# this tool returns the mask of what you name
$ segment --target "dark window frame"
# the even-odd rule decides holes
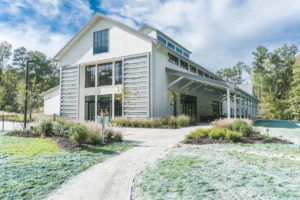
[[[198,75],[203,77],[204,75],[203,71],[199,69],[198,70]]]
[[[114,83],[115,85],[119,85],[122,84],[122,70],[123,72],[122,65],[123,67],[122,62],[123,61],[118,61],[114,63],[114,79],[115,79]],[[120,63],[120,64],[118,67],[117,64],[118,64]],[[120,69],[117,69],[118,68]]]
[[[167,46],[171,49],[175,51],[175,45],[170,42],[167,42]]]
[[[113,76],[112,78],[113,74],[112,73],[113,63],[101,63],[103,64],[98,64],[97,69],[97,74],[98,78],[97,82],[97,86],[111,86],[113,82],[112,83]],[[104,75],[102,75],[100,74],[104,71],[104,73],[108,73]],[[110,73],[106,72],[109,71],[110,71]],[[107,78],[108,77],[110,76],[110,78]],[[109,68],[111,69],[106,69]],[[106,76],[106,79],[105,77]]]
[[[85,88],[95,87],[96,83],[96,66],[94,65],[87,65],[89,66],[85,66]],[[90,68],[94,69],[91,71],[91,76],[88,80],[88,73],[87,69],[89,68]],[[93,80],[92,78],[93,76]]]
[[[178,57],[177,57],[170,53],[168,53],[168,60],[169,62],[174,64],[177,65],[178,65]]]
[[[162,37],[158,35],[157,38],[157,39],[161,44],[166,45],[167,43],[166,39],[165,39]]]
[[[93,54],[105,53],[109,51],[109,29],[103,29],[105,30],[95,31],[93,34]],[[100,38],[98,38],[99,36]],[[100,39],[100,41],[98,40]]]
[[[181,48],[176,47],[176,52],[180,54],[181,56],[183,51],[180,49]]]
[[[188,62],[185,61],[180,59],[180,67],[187,70],[189,69],[189,65]]]
[[[95,95],[88,95],[90,96],[85,96],[85,120],[94,121],[95,121],[95,109],[96,103],[95,105],[96,100]],[[90,99],[88,98],[92,98],[92,100]],[[91,107],[91,111],[90,109]]]
[[[197,68],[192,65],[190,65],[190,71],[193,73],[197,74]]]

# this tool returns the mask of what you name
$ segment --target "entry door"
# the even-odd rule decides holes
[[[220,105],[219,101],[212,101],[211,105],[212,107],[212,114],[214,118],[219,118],[220,116]]]
[[[192,118],[196,119],[197,113],[197,97],[195,96],[185,95],[181,95],[181,107],[182,109],[181,114],[183,114],[191,117]]]

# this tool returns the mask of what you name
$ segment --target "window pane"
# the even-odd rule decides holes
[[[194,73],[196,73],[197,70],[196,67],[195,67],[192,65],[190,65],[190,71]]]
[[[108,64],[104,64],[98,65],[98,86],[101,86],[112,85],[112,63],[106,63]]]
[[[100,31],[94,32],[94,45],[93,43],[94,49],[93,47],[94,54],[105,52],[108,52],[108,29],[104,29],[106,30],[102,30]]]
[[[115,94],[114,105],[115,109],[114,107],[115,110],[113,111],[115,112],[114,115],[116,117],[121,117],[122,115],[122,95],[120,94]]]
[[[175,56],[169,53],[168,54],[168,61],[174,64],[178,65],[178,58]]]
[[[189,58],[189,53],[188,55],[185,51],[183,54],[186,58]]]
[[[86,89],[88,87],[95,87],[95,67],[94,65],[92,66],[86,66],[85,71],[85,85]]]
[[[174,50],[175,50],[175,46],[171,43],[168,42],[167,45],[168,43],[168,47]]]
[[[165,45],[166,45],[166,40],[159,36],[157,36],[157,40],[161,43]]]
[[[89,120],[94,121],[95,119],[95,96],[85,96],[85,120]]]
[[[184,68],[184,69],[188,70],[188,63],[182,60],[180,60],[180,67]]]
[[[205,73],[205,77],[208,78],[209,78],[209,74]]]
[[[202,71],[198,69],[198,74],[199,76],[203,76],[203,71]]]
[[[112,110],[112,95],[98,95],[97,98],[97,115],[100,116],[102,111],[103,112],[108,115],[105,116],[110,116],[111,118]]]
[[[122,62],[120,61],[118,62],[116,62],[115,65],[115,84],[122,84]]]
[[[182,50],[176,47],[176,52],[180,54],[182,54]]]

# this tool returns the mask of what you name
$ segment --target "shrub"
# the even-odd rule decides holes
[[[161,123],[163,126],[168,125],[169,117],[162,117],[160,121],[161,121]]]
[[[157,120],[152,120],[151,123],[151,127],[153,128],[157,128],[161,126],[160,122]]]
[[[44,120],[39,124],[38,128],[39,127],[40,132],[46,136],[49,136],[53,134],[53,125],[52,120]]]
[[[87,139],[94,145],[100,144],[100,136],[97,134],[92,133],[88,133],[88,138]]]
[[[116,132],[114,135],[114,139],[117,141],[122,141],[123,137],[121,133],[120,132]]]
[[[79,144],[81,144],[87,140],[88,136],[87,130],[85,126],[79,123],[76,123],[78,124],[74,124],[71,128],[70,130],[71,132],[71,140]]]
[[[172,128],[176,128],[177,125],[176,118],[172,116],[171,118],[170,116],[169,123],[168,125]]]
[[[233,124],[232,125],[232,130],[238,132],[242,133],[244,137],[245,136],[250,136],[252,133],[252,129],[250,125],[246,122],[242,120],[235,120]]]
[[[226,133],[225,139],[230,140],[234,142],[237,142],[241,140],[242,136],[242,134],[240,133],[229,130],[227,130]]]
[[[232,127],[232,123],[233,125],[234,119],[232,118],[221,118],[223,119],[219,119],[211,122],[212,125],[216,127],[225,128],[231,129]]]
[[[70,132],[70,128],[72,125],[71,123],[66,121],[66,120],[59,119],[53,123],[53,132],[55,135],[64,136],[68,136]]]
[[[131,126],[134,127],[139,127],[140,125],[141,124],[137,121],[135,120],[131,122]]]
[[[183,115],[179,115],[176,119],[176,121],[177,125],[182,127],[187,126],[190,124],[190,118],[187,116]]]
[[[209,128],[208,137],[211,139],[224,139],[226,134],[226,129],[222,128],[215,127],[210,129]]]
[[[114,136],[114,132],[115,133],[113,129],[105,129],[104,134],[105,132],[104,136],[105,134],[105,138],[110,139]]]

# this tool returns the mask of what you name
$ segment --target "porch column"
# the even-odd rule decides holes
[[[236,102],[237,104],[236,99],[236,91],[234,94],[234,118],[238,117],[237,116],[237,107]]]
[[[243,118],[246,118],[246,97],[243,97]]]
[[[231,108],[230,110],[230,100],[231,102],[230,97],[230,91],[228,87],[227,89],[227,118],[230,118],[231,113],[230,112]]]
[[[241,94],[239,94],[239,118],[241,119],[242,110],[241,109],[241,102],[242,102],[241,98]]]

